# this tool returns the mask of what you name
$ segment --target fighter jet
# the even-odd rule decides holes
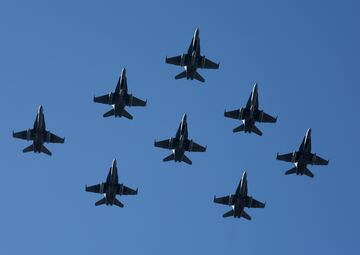
[[[300,146],[298,151],[291,153],[281,155],[280,156],[278,152],[276,159],[288,162],[294,163],[295,167],[285,172],[286,175],[293,174],[302,175],[306,175],[312,178],[315,176],[307,167],[308,164],[315,165],[328,165],[329,161],[324,159],[320,157],[315,154],[311,153],[311,127],[307,131],[305,136]]]
[[[248,172],[244,171],[240,182],[234,194],[227,196],[217,198],[215,195],[214,199],[214,203],[217,203],[231,206],[233,209],[223,214],[223,217],[228,217],[233,216],[234,218],[238,218],[242,217],[248,220],[251,220],[251,216],[247,214],[244,210],[245,207],[252,208],[265,208],[265,203],[260,202],[253,198],[248,195],[247,177],[247,173]]]
[[[239,110],[235,110],[226,112],[226,109],[223,116],[235,119],[242,120],[243,124],[233,129],[234,134],[236,132],[244,131],[245,133],[249,133],[253,132],[261,137],[262,133],[255,125],[255,122],[261,122],[274,123],[277,121],[277,117],[275,118],[267,114],[263,110],[259,110],[258,89],[258,85],[255,83],[252,91],[248,100],[245,108],[240,108]]]
[[[185,71],[182,72],[175,76],[175,79],[179,79],[184,78],[193,80],[195,79],[201,82],[205,82],[205,79],[197,72],[197,68],[214,69],[218,69],[220,64],[215,63],[201,55],[200,48],[200,44],[199,29],[196,30],[189,46],[187,54],[183,54],[178,56],[168,58],[166,56],[166,63],[184,67]]]
[[[194,152],[205,152],[206,148],[188,139],[187,114],[184,114],[181,122],[177,131],[175,138],[171,138],[167,140],[159,141],[154,141],[154,146],[166,149],[172,150],[172,154],[163,159],[164,162],[173,160],[176,162],[180,162],[182,161],[186,163],[191,165],[192,161],[185,155],[185,151]]]
[[[116,159],[114,159],[111,167],[107,176],[106,182],[99,184],[87,187],[86,185],[85,190],[86,192],[90,192],[102,194],[105,197],[95,203],[95,206],[104,205],[102,204],[111,205],[115,205],[121,208],[125,206],[116,198],[116,195],[138,195],[138,189],[134,190],[122,184],[119,184],[117,169],[117,164]]]
[[[123,68],[115,90],[115,92],[111,92],[105,95],[97,97],[94,96],[94,102],[99,103],[111,105],[114,108],[104,114],[103,113],[103,117],[115,116],[116,117],[121,117],[123,116],[129,119],[133,119],[133,116],[125,110],[125,106],[146,106],[147,101],[143,101],[128,93],[126,73],[126,69]]]
[[[50,156],[53,154],[42,144],[47,143],[64,143],[65,138],[61,138],[50,132],[46,130],[45,119],[44,120],[43,107],[39,105],[38,111],[33,127],[33,129],[29,129],[24,131],[13,133],[13,137],[29,141],[33,141],[32,145],[26,147],[23,151],[24,153],[33,151],[37,153],[42,152]]]

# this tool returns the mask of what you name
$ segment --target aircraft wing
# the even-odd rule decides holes
[[[16,138],[26,140],[28,140],[28,139],[31,140],[33,139],[33,133],[34,132],[30,131],[30,136],[31,137],[27,137],[27,135],[28,131],[26,130],[24,131],[16,132],[15,134],[13,131],[13,137]]]
[[[99,184],[96,185],[88,186],[85,187],[86,192],[100,193],[101,195],[101,185]],[[104,190],[103,192],[105,192]]]
[[[256,120],[260,122],[271,123],[275,123],[277,120],[277,118],[275,118],[268,114],[262,111],[258,111],[258,115],[256,119]]]
[[[175,139],[166,139],[168,140],[156,141],[154,142],[154,146],[157,147],[168,149],[174,149],[176,147],[177,143]]]
[[[203,146],[196,143],[192,141],[187,140],[185,146],[185,150],[193,152],[204,152],[206,151],[206,147],[203,147]]]
[[[243,120],[244,118],[244,116],[241,116],[240,109],[236,110],[230,111],[225,111],[224,114],[224,116],[230,118],[234,119],[238,119]]]
[[[222,204],[227,205],[231,205],[231,200],[230,196],[218,197],[215,196],[213,202],[214,200],[214,203]]]
[[[104,95],[102,96],[94,97],[93,101],[97,103],[107,104],[111,104],[110,100],[109,99],[109,95]]]
[[[283,155],[277,154],[277,155],[276,159],[279,160],[288,162],[292,162],[293,153],[289,153],[285,154],[281,154]]]
[[[146,106],[146,104],[147,102],[137,98],[135,96],[129,95],[128,96],[126,99],[126,105],[129,106]]]
[[[180,66],[181,66],[181,57],[182,57],[180,54],[179,56],[171,57],[170,58],[166,57],[166,63],[175,65]],[[182,64],[186,65],[188,57],[186,56],[188,55],[184,55],[185,57],[185,63]]]
[[[253,198],[248,202],[250,202],[252,203],[248,205],[248,207],[255,208],[263,208],[265,207],[265,203],[263,203]]]
[[[51,143],[64,143],[65,139],[58,136],[50,132],[49,131],[47,135],[50,137],[50,140],[46,142]]]
[[[138,189],[134,190],[124,185],[123,186],[122,194],[120,195],[136,195],[138,194],[138,190],[136,190]]]
[[[218,63],[214,63],[214,62],[204,57],[200,57],[202,58],[199,58],[199,62],[198,65],[200,68],[211,69],[217,69],[219,68],[219,64]]]
[[[313,155],[312,161],[310,163],[313,165],[328,165],[329,161],[324,159],[319,156],[315,155]]]

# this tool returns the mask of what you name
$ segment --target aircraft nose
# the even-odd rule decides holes
[[[199,34],[200,32],[198,27],[195,31],[195,37],[199,37]]]
[[[126,68],[123,68],[121,72],[121,75],[124,76],[126,75]]]
[[[112,166],[115,167],[116,167],[117,163],[116,159],[113,159]]]
[[[256,91],[257,93],[258,85],[255,81],[255,83],[253,87],[253,91],[255,92]]]
[[[183,122],[186,122],[187,120],[187,115],[188,114],[184,113],[182,119]]]
[[[307,136],[311,136],[311,128],[308,128],[307,132]]]
[[[246,169],[243,173],[242,179],[245,180],[247,177],[247,173]]]
[[[38,109],[38,113],[40,114],[43,113],[43,107],[41,104]]]

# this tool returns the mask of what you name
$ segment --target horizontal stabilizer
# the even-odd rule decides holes
[[[261,136],[262,136],[262,132],[254,125],[253,124],[252,131],[253,132],[258,135]]]
[[[102,205],[106,203],[106,198],[105,197],[95,203],[95,207],[96,206]]]
[[[23,151],[24,153],[33,151],[34,150],[34,146],[32,145],[29,146],[23,149]]]
[[[114,200],[114,204],[119,207],[121,208],[125,207],[124,206],[120,201],[115,198]]]
[[[195,79],[201,82],[205,82],[205,79],[197,72],[195,72],[194,76],[194,80]]]
[[[188,72],[184,71],[180,73],[175,76],[176,81],[178,79],[186,78],[187,77],[187,73]]]
[[[292,168],[285,172],[285,175],[295,174],[297,172],[297,168],[295,167],[293,168]]]
[[[168,156],[163,159],[164,162],[174,160],[175,158],[175,156],[176,155],[172,154]]]
[[[224,214],[223,215],[224,219],[226,217],[228,217],[234,216],[234,210],[231,210],[229,211]]]
[[[50,156],[53,154],[43,145],[41,147],[41,152],[42,152]]]
[[[248,214],[243,210],[241,213],[241,217],[242,217],[248,220],[251,220],[251,216]]]
[[[234,134],[236,132],[240,132],[245,130],[245,125],[243,124],[239,126],[234,129],[233,130]]]
[[[131,120],[133,119],[133,116],[128,112],[124,109],[123,109],[121,113],[121,115]]]
[[[192,161],[184,154],[182,160],[184,162],[190,165],[192,165]]]
[[[304,174],[312,178],[314,177],[314,175],[310,170],[306,168],[304,172]]]
[[[109,117],[114,115],[115,114],[115,110],[113,109],[111,109],[111,110],[107,112],[104,114],[103,113],[103,117]]]

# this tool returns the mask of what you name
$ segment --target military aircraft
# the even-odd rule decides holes
[[[116,117],[121,117],[123,116],[129,119],[133,119],[133,116],[125,110],[125,106],[146,106],[147,101],[143,101],[128,93],[126,73],[126,69],[123,68],[115,90],[115,92],[111,92],[108,94],[102,96],[94,97],[93,102],[111,105],[114,108],[104,114],[103,113],[103,117],[115,116]]]
[[[307,131],[305,136],[300,146],[298,151],[291,153],[281,155],[280,156],[278,152],[276,159],[279,160],[294,163],[295,167],[285,172],[286,175],[293,174],[302,175],[306,175],[312,178],[315,176],[307,167],[308,164],[315,165],[328,165],[329,161],[324,159],[319,156],[315,154],[311,153],[311,127]]]
[[[235,119],[242,120],[243,124],[233,129],[234,134],[236,132],[244,131],[245,133],[249,133],[253,132],[261,137],[262,133],[255,125],[255,122],[260,122],[275,123],[278,119],[271,116],[259,109],[258,90],[258,85],[255,83],[252,91],[248,100],[245,108],[239,108],[241,109],[226,112],[226,109],[223,116]]]
[[[159,141],[154,141],[154,146],[166,149],[173,150],[172,154],[163,159],[164,162],[174,160],[175,162],[179,162],[183,161],[184,162],[191,165],[192,161],[185,155],[185,151],[194,152],[205,152],[206,148],[188,139],[187,114],[184,114],[181,122],[177,131],[175,138],[171,138],[167,140]]]
[[[26,147],[23,151],[24,153],[33,151],[37,153],[41,153],[42,152],[50,156],[53,154],[42,144],[47,143],[64,143],[65,138],[61,138],[50,132],[46,130],[45,119],[44,120],[43,107],[39,105],[38,111],[33,127],[33,129],[29,129],[24,131],[13,133],[13,137],[29,141],[33,141],[32,145]]]
[[[111,167],[107,176],[106,182],[99,184],[87,187],[86,185],[85,190],[86,192],[90,192],[102,194],[105,197],[95,203],[95,206],[104,205],[102,204],[111,205],[115,205],[121,208],[125,206],[116,198],[116,195],[138,195],[138,189],[134,190],[122,184],[119,184],[117,169],[117,163],[116,159],[114,159]]]
[[[253,198],[248,196],[247,173],[248,172],[244,171],[240,182],[234,194],[228,196],[220,197],[214,197],[214,203],[217,203],[231,206],[233,209],[223,214],[223,217],[228,217],[233,216],[234,218],[238,218],[242,217],[248,220],[251,220],[251,216],[247,214],[244,210],[245,207],[252,208],[265,208],[265,203],[260,202]]]
[[[175,76],[175,79],[179,79],[184,78],[193,80],[195,79],[201,82],[205,82],[205,79],[197,72],[197,68],[214,69],[218,69],[220,64],[215,63],[201,55],[200,48],[200,44],[199,29],[196,29],[188,50],[187,54],[183,54],[178,56],[168,58],[166,56],[166,63],[184,67],[185,71],[182,72]]]

